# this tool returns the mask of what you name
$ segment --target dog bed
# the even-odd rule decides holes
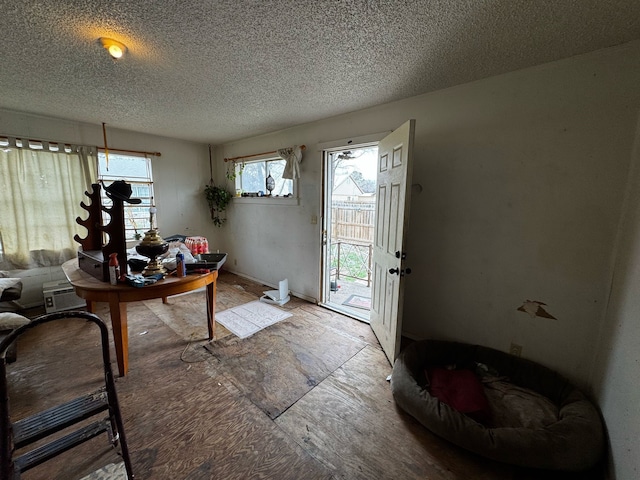
[[[466,449],[491,459],[525,467],[570,471],[580,471],[594,466],[602,457],[604,448],[603,427],[598,411],[585,395],[559,374],[539,364],[486,347],[453,342],[426,340],[410,344],[400,355],[394,364],[391,382],[392,392],[397,404],[435,434]]]

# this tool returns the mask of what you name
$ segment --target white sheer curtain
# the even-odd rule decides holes
[[[302,159],[302,150],[300,146],[294,145],[293,147],[289,147],[277,150],[278,154],[286,161],[286,165],[282,177],[286,179],[296,179],[300,177],[300,163]]]
[[[58,265],[75,256],[79,244],[72,239],[77,232],[84,239],[87,230],[76,223],[76,217],[86,218],[87,212],[79,206],[81,201],[88,203],[88,198],[84,194],[97,179],[97,151],[95,147],[60,145],[56,152],[56,144],[43,143],[40,150],[28,148],[29,141],[19,142],[24,144],[24,149],[16,145],[16,139],[8,139],[8,145],[0,148],[0,239],[2,250],[0,265],[6,269],[24,269],[42,266]]]

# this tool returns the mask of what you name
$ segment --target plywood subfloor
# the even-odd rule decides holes
[[[269,327],[265,330],[243,340],[231,335],[205,346],[217,362],[216,369],[229,377],[236,387],[240,391],[271,418],[276,418],[283,412],[366,346],[364,341],[307,318],[296,310],[292,310],[293,316]]]
[[[436,437],[395,406],[386,377],[392,371],[368,325],[294,298],[285,307],[293,316],[242,341],[218,327],[217,341],[207,345],[203,294],[170,298],[168,306],[159,300],[129,304],[130,373],[116,382],[136,479],[365,479],[573,479],[577,480],[603,478],[596,472],[574,475],[516,468],[479,458]],[[80,390],[99,383],[87,372],[98,365],[94,359],[98,344],[84,324],[65,322],[25,336],[19,345],[18,362],[11,365],[10,401],[16,414],[22,415],[42,406],[75,397]],[[25,479],[78,479],[117,458],[102,436],[23,475]],[[218,286],[218,311],[255,299],[267,288],[230,274],[222,274]],[[102,304],[97,312],[108,321],[108,309]]]
[[[388,361],[380,349],[368,346],[338,369],[320,385],[293,406],[276,420],[277,425],[290,435],[317,459],[333,471],[343,472],[344,478],[355,479],[388,478],[427,478],[431,480],[458,479],[511,479],[511,469],[467,454],[441,442],[396,408],[386,377],[391,371]],[[372,376],[372,371],[379,372]]]

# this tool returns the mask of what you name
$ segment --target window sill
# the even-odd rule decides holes
[[[254,204],[273,205],[277,205],[290,206],[299,205],[299,198],[295,197],[270,197],[265,196],[261,197],[233,197],[232,201],[235,204]]]

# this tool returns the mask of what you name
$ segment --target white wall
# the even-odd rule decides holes
[[[152,164],[160,234],[166,236],[173,234],[200,235],[208,231],[210,222],[207,216],[207,208],[203,193],[204,178],[209,179],[208,152],[206,145],[121,130],[107,125],[107,140],[110,148],[127,149],[162,153],[161,157],[152,157]],[[103,146],[102,126],[48,118],[4,110],[0,110],[0,135],[14,135],[19,137]],[[14,275],[24,278],[23,295],[20,302],[25,306],[32,306],[42,302],[42,291],[41,286],[43,282],[64,278],[60,268],[51,267],[25,271],[13,271]],[[79,208],[78,216],[85,217],[86,212]]]
[[[634,173],[630,178],[625,212],[620,231],[613,285],[609,306],[600,341],[594,378],[596,396],[606,422],[611,447],[610,478],[629,479],[640,478],[640,391],[637,384],[640,377],[640,288],[640,121],[639,123],[634,154]]]
[[[498,77],[427,96],[420,106],[418,156],[414,180],[424,185],[424,194],[413,203],[411,235],[408,252],[425,251],[416,261],[413,270],[421,275],[408,283],[407,296],[421,301],[406,301],[406,331],[418,337],[432,336],[479,343],[506,351],[512,341],[523,346],[523,355],[559,370],[584,387],[591,372],[598,328],[602,320],[609,287],[611,258],[629,164],[639,100],[637,63],[640,51],[637,45],[604,51]],[[531,317],[516,310],[526,299],[542,301],[557,320]]]

